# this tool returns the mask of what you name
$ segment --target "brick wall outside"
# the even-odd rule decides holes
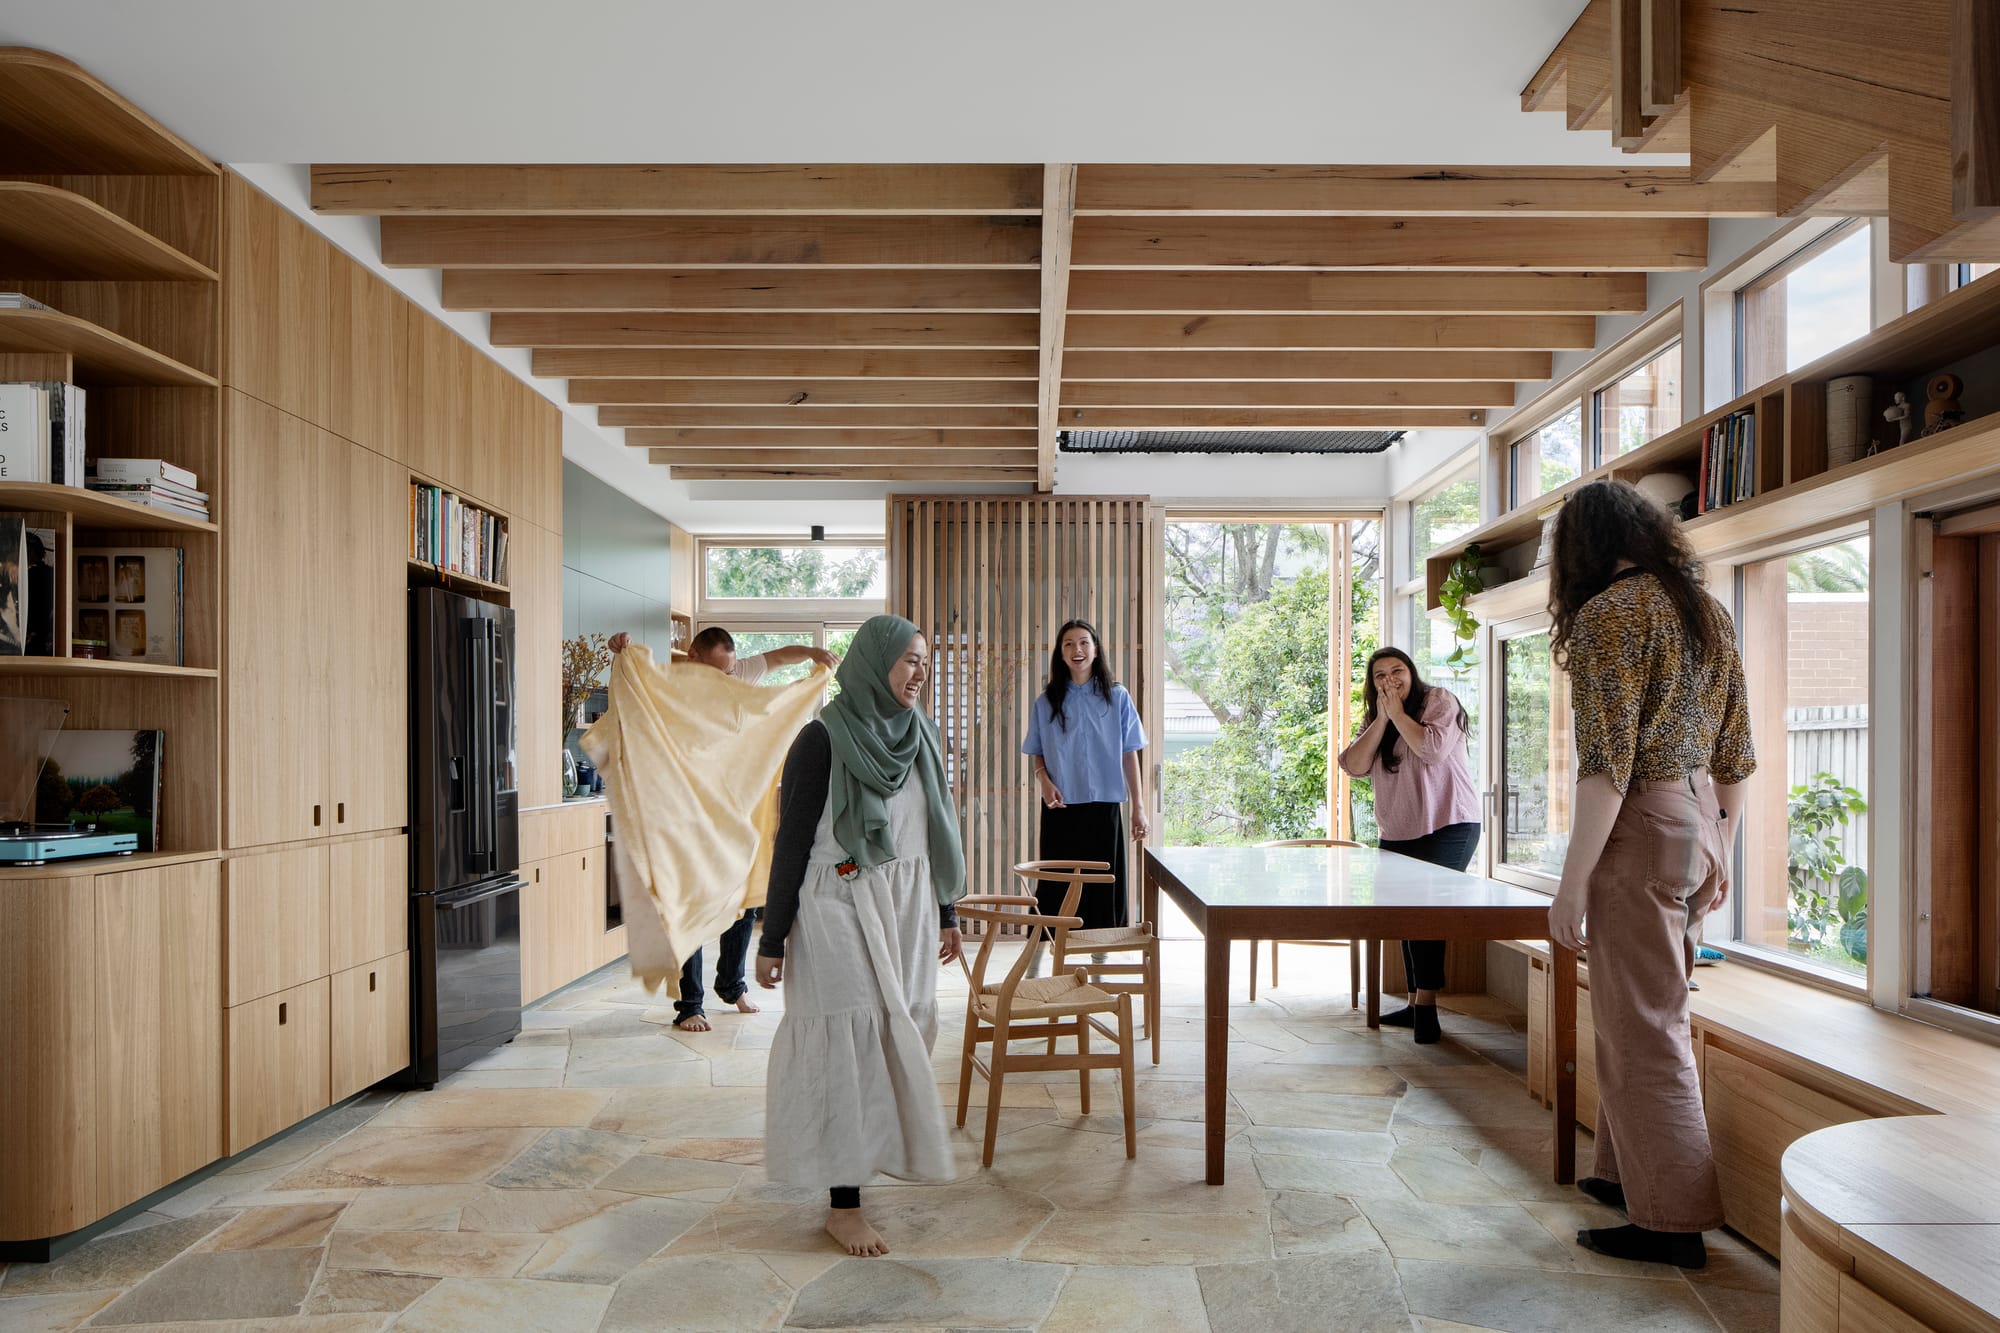
[[[1788,685],[1786,703],[1791,708],[1856,706],[1868,704],[1869,605],[1866,594],[1793,594],[1788,600]]]

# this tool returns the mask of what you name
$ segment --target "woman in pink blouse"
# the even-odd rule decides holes
[[[1400,649],[1386,646],[1368,660],[1363,686],[1365,710],[1361,732],[1339,757],[1340,767],[1352,777],[1368,779],[1372,783],[1380,848],[1463,872],[1479,840],[1479,804],[1470,767],[1468,714],[1451,691],[1423,682],[1411,658]],[[1409,1006],[1380,1020],[1383,1025],[1414,1027],[1416,1043],[1433,1044],[1442,1036],[1435,1001],[1445,982],[1445,944],[1442,940],[1403,941],[1404,966],[1412,992]]]

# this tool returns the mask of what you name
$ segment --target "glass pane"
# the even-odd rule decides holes
[[[1752,680],[1752,719],[1760,760],[1747,820],[1739,937],[1743,942],[1777,950],[1839,972],[1863,977],[1868,948],[1870,552],[1865,536],[1743,567],[1745,663]],[[1782,682],[1782,698],[1759,697],[1756,681]]]
[[[1411,546],[1408,554],[1412,570],[1439,547],[1454,542],[1479,525],[1479,485],[1476,471],[1469,471],[1437,491],[1411,505]]]
[[[1448,661],[1458,642],[1449,623],[1439,616],[1432,616],[1425,611],[1423,593],[1411,598],[1411,621],[1414,631],[1411,656],[1417,665],[1419,675],[1429,684],[1443,686],[1456,695],[1467,711],[1474,777],[1484,772],[1479,725],[1480,692],[1478,686],[1476,662],[1468,660],[1454,667]]]
[[[1678,425],[1681,418],[1681,345],[1677,343],[1598,394],[1598,409],[1600,461],[1626,454]]]
[[[1870,332],[1870,230],[1862,225],[1834,245],[1787,275],[1784,280],[1786,371],[1800,367]]]
[[[1513,492],[1516,505],[1555,489],[1580,476],[1582,469],[1582,408],[1579,404],[1513,445]]]
[[[1574,767],[1572,721],[1565,676],[1554,670],[1546,631],[1505,641],[1501,647],[1504,688],[1502,726],[1501,861],[1516,868],[1559,876],[1570,833]]]
[[[779,631],[732,631],[739,660],[781,647],[792,646],[812,646],[817,638],[815,632],[810,630],[783,630]],[[812,669],[810,663],[798,663],[770,671],[759,683],[768,686],[783,685],[802,678]]]
[[[883,598],[886,586],[884,552],[881,547],[835,547],[814,544],[794,546],[748,547],[709,547],[705,554],[705,596],[713,598],[818,599]]]

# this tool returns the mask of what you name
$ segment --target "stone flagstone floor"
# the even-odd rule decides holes
[[[49,1265],[15,1265],[0,1274],[0,1331],[87,1328],[369,1330],[1039,1329],[1049,1333],[1329,1330],[1764,1330],[1777,1328],[1777,1267],[1733,1236],[1712,1233],[1710,1267],[1698,1273],[1605,1260],[1573,1245],[1577,1226],[1615,1223],[1615,1215],[1548,1181],[1551,1118],[1525,1096],[1522,1018],[1486,996],[1449,1000],[1444,1045],[1416,1048],[1406,1032],[1368,1033],[1345,995],[1346,960],[1337,950],[1287,949],[1284,988],[1233,1007],[1229,1184],[1202,1185],[1198,944],[1168,944],[1163,1064],[1139,1063],[1139,1158],[1124,1159],[1115,1073],[1095,1076],[1092,1117],[1082,1117],[1075,1075],[1022,1075],[1008,1080],[994,1167],[978,1167],[984,1083],[958,1142],[959,1176],[949,1185],[872,1187],[865,1194],[893,1255],[852,1260],[822,1236],[824,1194],[770,1185],[762,1172],[764,1071],[782,997],[759,991],[767,1012],[749,1017],[715,1005],[711,1034],[674,1033],[670,1010],[613,969],[526,1013],[522,1037],[429,1093],[367,1095],[278,1140]],[[940,1097],[955,1107],[965,985],[956,967],[941,974]]]

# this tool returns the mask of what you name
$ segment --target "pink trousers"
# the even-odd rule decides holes
[[[1632,782],[1602,857],[1591,878],[1586,923],[1591,1010],[1594,1024],[1599,1104],[1595,1144],[1595,1176],[1623,1183],[1630,1221],[1650,1229],[1693,1233],[1722,1226],[1723,1214],[1690,1037],[1688,990],[1701,916],[1720,893],[1729,873],[1722,816],[1709,775],[1700,771],[1676,782]]]

